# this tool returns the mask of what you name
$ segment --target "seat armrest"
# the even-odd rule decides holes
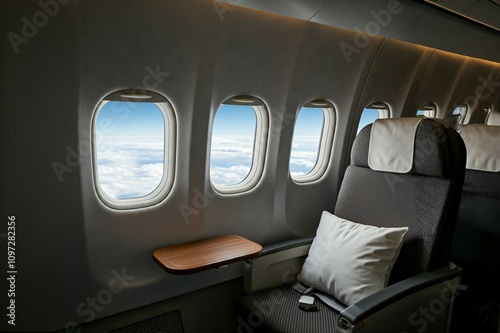
[[[310,245],[315,237],[304,237],[306,238],[301,238],[284,241],[279,243],[273,244],[266,246],[264,246],[262,251],[260,255],[258,256],[260,257],[287,250],[290,249],[306,245]]]
[[[293,281],[300,270],[304,261],[307,256],[313,237],[309,237],[286,241],[263,247],[261,254],[256,258],[247,261],[244,266],[244,286],[245,292],[249,293],[265,289],[279,286],[285,283]]]
[[[339,314],[339,318],[343,318],[353,325],[363,322],[367,318],[378,311],[385,310],[391,305],[415,294],[423,295],[423,290],[440,285],[439,290],[434,290],[434,299],[439,298],[449,298],[451,304],[463,270],[452,264],[449,265],[431,272],[423,273],[404,280],[389,286],[367,297],[348,307]],[[412,311],[418,310],[418,308]]]

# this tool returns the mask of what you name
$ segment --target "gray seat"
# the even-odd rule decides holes
[[[349,306],[342,305],[337,311],[316,299],[318,311],[309,312],[299,309],[298,305],[301,294],[286,283],[272,288],[251,292],[240,301],[237,332],[393,332],[412,331],[425,328],[426,332],[445,332],[449,325],[449,312],[452,306],[453,295],[462,271],[448,262],[463,182],[465,166],[465,148],[460,137],[456,131],[430,119],[424,119],[418,124],[414,138],[413,159],[409,172],[393,172],[374,170],[369,166],[368,156],[370,150],[372,125],[366,126],[358,135],[353,145],[351,156],[351,164],[346,170],[334,212],[338,217],[362,224],[383,227],[409,227],[387,287]],[[276,286],[277,276],[288,277],[287,272],[278,273],[275,268],[281,263],[267,263],[270,257],[277,256],[282,262],[283,270],[298,272],[295,260],[291,266],[285,258],[276,255],[281,246],[286,254],[293,246],[294,241],[288,241],[281,244],[265,247],[261,256],[249,268],[250,276],[265,275],[261,280],[268,280]],[[399,133],[384,144],[392,146],[406,134]],[[266,263],[266,269],[259,272],[254,271],[260,265],[259,261]],[[304,240],[297,242],[303,248]],[[420,309],[427,309],[428,313],[422,313]]]
[[[476,332],[498,332],[500,297],[500,230],[500,150],[497,146],[500,142],[500,126],[492,126],[481,124],[470,124],[463,127],[461,133],[467,148],[467,165],[461,202],[452,250],[452,261],[464,269],[463,284],[468,287],[468,291],[462,291],[457,300],[454,319],[454,327]]]

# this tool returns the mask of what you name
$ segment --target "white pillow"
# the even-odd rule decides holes
[[[297,279],[306,285],[311,286],[319,290],[330,294],[343,303],[348,306],[386,287],[389,279],[392,268],[399,254],[403,237],[407,231],[408,227],[394,228],[386,228],[360,224],[343,219],[324,211],[314,239],[305,262]]]

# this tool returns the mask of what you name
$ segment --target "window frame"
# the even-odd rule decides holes
[[[260,181],[264,172],[265,162],[269,132],[269,113],[267,108],[263,101],[257,97],[244,95],[239,95],[228,98],[220,104],[215,113],[211,125],[211,131],[208,152],[209,150],[208,168],[209,172],[208,176],[211,185],[214,191],[220,194],[227,195],[237,194],[247,192],[255,188]],[[222,105],[228,105],[251,106],[254,110],[256,119],[252,158],[252,162],[248,173],[242,181],[236,184],[224,185],[214,183],[210,175],[212,156],[213,130],[217,113]]]
[[[319,141],[317,158],[314,166],[307,174],[294,176],[290,173],[290,163],[292,156],[292,150],[290,148],[289,167],[289,174],[291,179],[298,184],[304,184],[314,182],[319,180],[324,176],[329,165],[330,161],[337,122],[336,110],[332,102],[321,100],[314,100],[307,103],[300,108],[295,119],[294,128],[291,141],[291,148],[293,145],[295,131],[296,121],[303,107],[314,108],[318,108],[322,110],[323,114],[323,124]]]
[[[366,107],[365,108],[377,109],[379,113],[379,118],[377,119],[384,119],[391,118],[391,113],[390,108],[387,103],[381,102],[376,102],[371,104]]]
[[[420,116],[418,114],[419,110],[423,112],[423,116],[429,118],[436,118],[437,112],[437,107],[436,105],[432,103],[429,103],[424,105],[419,109],[417,110],[416,115],[416,116]]]
[[[386,119],[391,118],[391,111],[389,105],[383,102],[373,102],[364,107],[358,119],[356,133],[356,135],[363,129],[359,127],[359,126],[364,113],[366,109],[374,109],[378,111],[379,115],[377,119]]]
[[[461,105],[457,105],[453,110],[448,119],[449,119],[450,121],[451,117],[458,115],[460,117],[459,118],[456,124],[456,129],[460,129],[465,123],[465,120],[467,116],[469,107],[468,106],[467,104],[459,104]],[[458,108],[459,109],[460,107],[460,109],[457,115],[455,112]],[[461,110],[465,110],[462,114],[462,111]]]
[[[493,111],[493,105],[489,104],[485,105],[483,105],[482,108],[486,114],[484,121],[485,124],[488,124],[488,121]]]
[[[143,208],[157,204],[165,199],[170,192],[173,186],[175,176],[176,156],[176,146],[177,128],[175,112],[171,104],[167,98],[155,92],[138,89],[131,89],[113,92],[107,95],[99,102],[94,110],[91,123],[92,153],[92,169],[94,187],[98,198],[107,206],[111,208],[121,210]],[[164,122],[163,141],[163,175],[157,187],[151,192],[143,196],[123,199],[112,197],[106,193],[100,184],[99,179],[97,152],[97,136],[99,131],[96,127],[99,112],[108,102],[122,102],[153,103],[157,106],[163,117]]]

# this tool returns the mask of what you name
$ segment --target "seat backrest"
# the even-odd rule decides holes
[[[483,124],[470,124],[463,127],[461,133],[467,149],[467,165],[461,202],[452,250],[452,261],[464,269],[464,282],[476,291],[487,291],[488,296],[493,293],[500,294],[500,288],[498,284],[500,277],[500,150],[500,126],[491,126]]]
[[[392,271],[390,284],[419,273],[439,268],[447,264],[458,210],[465,169],[465,147],[459,135],[454,129],[427,118],[420,121],[414,133],[388,133],[387,144],[383,149],[390,150],[397,146],[399,141],[409,135],[414,135],[413,158],[410,170],[406,172],[381,171],[370,168],[369,158],[370,150],[377,147],[370,147],[373,137],[372,129],[376,129],[379,121],[393,121],[396,119],[378,120],[372,125],[368,125],[358,134],[353,145],[351,155],[351,164],[346,170],[339,193],[334,215],[356,222],[383,227],[409,227],[398,259]]]

